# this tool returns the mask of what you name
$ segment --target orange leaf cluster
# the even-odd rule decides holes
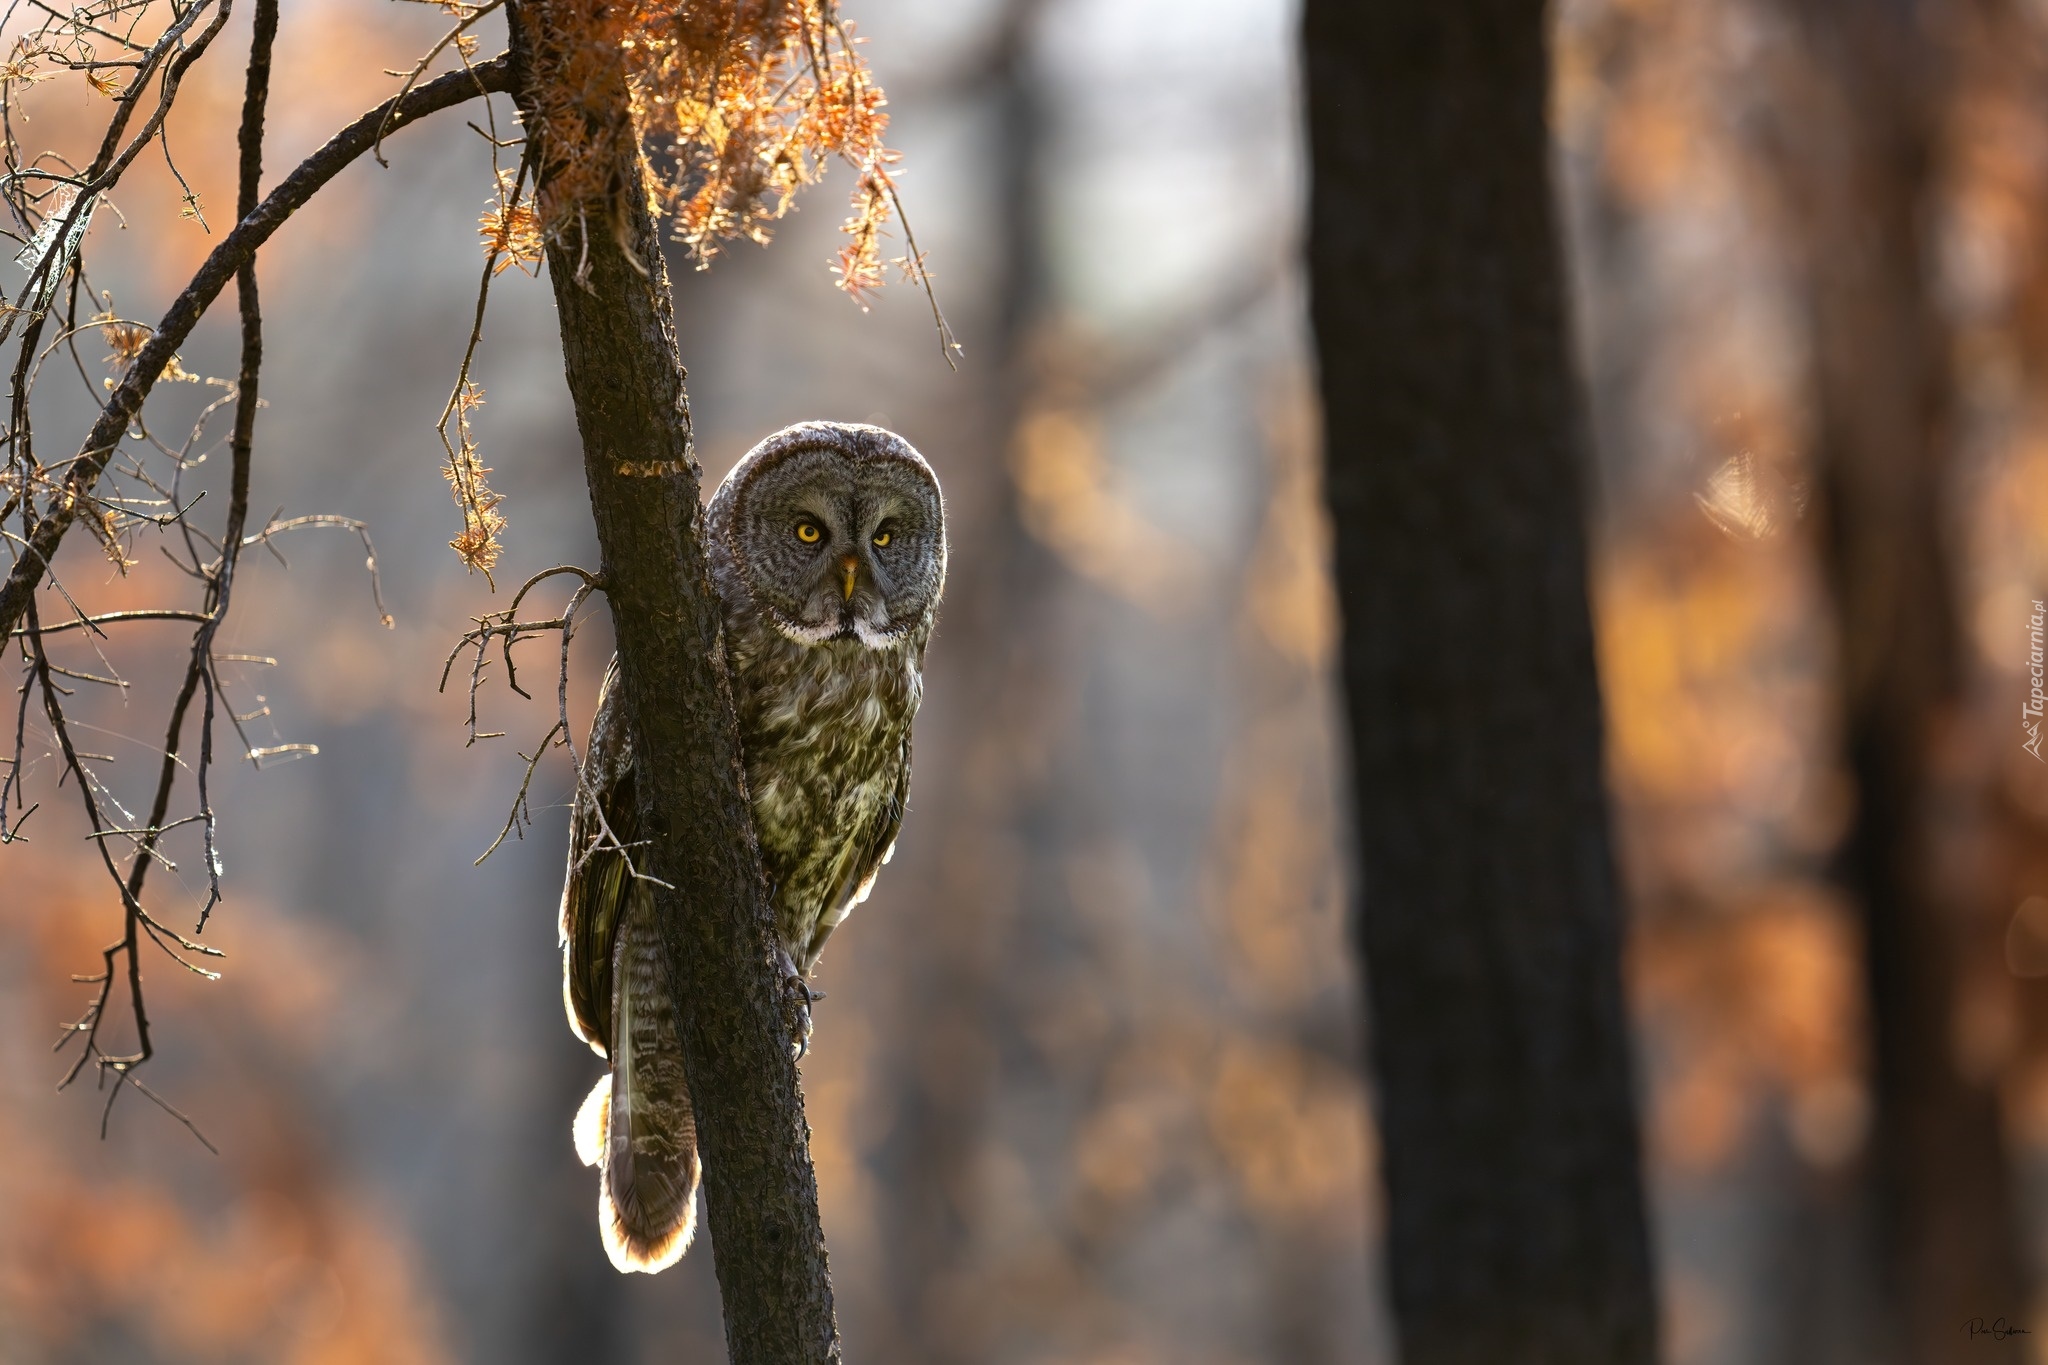
[[[479,232],[494,275],[515,266],[530,275],[536,275],[543,253],[543,238],[539,219],[531,194],[521,194],[519,177],[512,169],[500,168],[497,173],[498,191],[479,221]]]
[[[102,336],[111,351],[105,359],[123,370],[138,356],[153,334],[153,329],[142,324],[118,319],[110,312],[103,312],[92,319],[101,327]]]
[[[653,213],[668,215],[701,267],[731,238],[764,242],[801,187],[816,182],[833,156],[857,168],[859,179],[845,231],[850,239],[835,267],[840,287],[856,298],[883,280],[879,238],[897,200],[888,168],[898,157],[883,145],[886,100],[861,58],[857,41],[829,0],[638,0],[634,3],[555,0],[534,6],[536,62],[549,74],[539,118],[544,167],[540,217],[543,232],[556,237],[620,194],[639,158]]]
[[[103,387],[111,390],[154,335],[154,330],[146,325],[118,318],[112,311],[103,311],[93,317],[92,322],[98,326],[111,352],[103,358],[115,372],[102,380]],[[159,379],[164,382],[210,383],[224,387],[230,386],[228,381],[207,378],[189,371],[183,366],[182,356],[174,354],[161,371]],[[111,306],[111,294],[104,298]]]
[[[492,470],[482,465],[469,423],[469,412],[483,404],[483,391],[480,385],[465,380],[454,402],[458,439],[443,472],[464,518],[464,531],[449,544],[466,566],[473,571],[482,572],[488,581],[500,553],[498,536],[506,524],[503,515],[496,510],[503,497],[489,488],[485,478]]]
[[[4,62],[0,62],[0,86],[11,84],[32,85],[40,81],[50,79],[54,73],[43,70],[38,60],[47,54],[47,49],[33,43],[26,37],[17,37]]]

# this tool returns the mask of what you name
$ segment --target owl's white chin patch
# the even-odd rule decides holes
[[[891,648],[901,639],[903,631],[879,629],[866,621],[856,618],[852,625],[855,635],[865,647],[877,650]]]
[[[818,645],[828,641],[841,633],[841,626],[837,623],[813,625],[791,619],[779,611],[770,608],[768,612],[769,619],[777,631],[793,642],[809,645]]]
[[[781,612],[770,608],[767,615],[777,631],[793,642],[811,646],[819,645],[849,636],[849,624],[843,621],[815,625],[791,619]],[[850,622],[850,634],[867,648],[878,650],[892,648],[901,642],[907,628],[895,629],[879,627],[857,616]]]

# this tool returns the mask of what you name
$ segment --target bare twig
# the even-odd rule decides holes
[[[354,531],[363,543],[377,613],[388,627],[374,547],[363,522],[338,516],[273,517],[260,530],[248,531],[255,422],[261,403],[262,322],[254,257],[275,230],[338,172],[394,128],[507,84],[510,65],[502,59],[408,88],[355,121],[262,198],[261,153],[279,0],[256,0],[240,133],[237,221],[154,328],[123,319],[87,286],[82,244],[91,214],[143,147],[159,142],[181,78],[225,24],[231,0],[179,0],[167,29],[146,47],[132,45],[134,79],[113,94],[116,105],[93,161],[83,171],[51,153],[21,165],[11,87],[0,82],[0,193],[21,223],[31,275],[20,306],[0,308],[0,341],[21,323],[0,489],[0,534],[16,551],[0,595],[0,643],[18,648],[25,665],[18,698],[14,752],[0,786],[0,844],[20,840],[22,823],[40,807],[25,802],[30,694],[37,695],[59,763],[58,788],[74,777],[95,849],[121,900],[121,933],[102,949],[102,970],[79,981],[94,988],[84,1011],[59,1041],[82,1043],[61,1084],[69,1086],[90,1063],[107,1091],[102,1131],[124,1084],[132,1084],[210,1146],[195,1124],[134,1075],[155,1052],[140,963],[145,938],[185,970],[210,979],[218,974],[193,960],[222,954],[165,924],[142,900],[149,866],[178,869],[161,844],[174,830],[199,825],[207,889],[193,934],[201,933],[222,897],[217,823],[210,792],[216,715],[226,715],[250,761],[315,751],[305,744],[257,745],[242,728],[269,709],[240,710],[223,690],[220,664],[271,659],[215,653],[244,550],[301,527],[330,526]],[[101,652],[103,672],[68,666],[50,657],[47,640],[61,632],[81,631],[97,653],[110,625],[144,620],[188,622],[194,627],[181,685],[170,709],[147,814],[130,814],[94,769],[110,759],[82,751],[72,732],[99,729],[67,714],[65,679],[120,688],[128,686]],[[74,602],[51,568],[61,537],[80,520],[125,572],[128,530],[145,525],[177,530],[185,552],[172,561],[203,587],[198,606],[89,614]],[[142,420],[142,406],[159,377],[181,377],[177,350],[230,277],[236,279],[242,342],[239,373],[220,398],[206,405],[181,446],[158,441]],[[65,348],[100,410],[77,456],[45,465],[34,454],[27,394],[58,347]],[[209,452],[196,449],[213,415],[231,404],[229,506],[217,536],[192,521],[198,496],[181,496],[179,482]],[[102,398],[77,347],[78,335],[95,326],[108,337],[115,374]],[[119,1055],[102,1044],[118,991],[135,1023],[136,1049]],[[194,778],[198,810],[173,819],[169,813],[181,771]],[[46,584],[68,605],[71,619],[42,623],[38,589]],[[108,472],[147,491],[99,491],[95,486]],[[143,466],[152,448],[171,463],[164,483]],[[187,722],[199,702],[197,757],[188,761]],[[125,870],[116,864],[114,839],[129,849]],[[81,22],[44,5],[60,27]]]
[[[564,733],[561,725],[558,721],[544,736],[532,755],[521,754],[527,761],[527,766],[521,783],[504,826],[488,848],[472,864],[479,867],[502,843],[505,838],[517,832],[523,837],[522,824],[530,826],[533,818],[527,802],[531,782],[538,764],[558,735]]]
[[[22,621],[28,596],[40,585],[57,547],[79,513],[83,494],[90,490],[110,460],[124,431],[177,349],[223,287],[285,221],[319,189],[372,145],[378,128],[387,121],[394,128],[483,93],[510,89],[510,60],[504,57],[435,79],[366,113],[308,158],[220,243],[161,321],[112,395],[65,479],[62,495],[24,537],[22,551],[0,591],[0,629],[11,633]]]
[[[412,90],[420,78],[451,43],[457,43],[470,27],[482,18],[501,7],[505,0],[487,0],[487,2],[473,7],[422,56],[407,76],[399,94],[400,99]],[[389,166],[381,154],[382,139],[388,128],[380,126],[372,147],[372,154],[381,166]]]
[[[76,629],[91,629],[98,633],[98,626],[137,621],[172,621],[205,622],[210,618],[206,612],[172,609],[144,609],[78,617],[64,622],[39,627],[40,634],[45,636]],[[14,638],[21,638],[29,633],[24,629],[18,628],[11,633]]]
[[[254,424],[259,405],[259,382],[262,357],[262,327],[254,254],[238,265],[237,288],[241,327],[241,358],[235,392],[235,418],[230,447],[232,463],[230,505],[219,558],[206,587],[207,620],[194,634],[186,687],[196,675],[203,690],[200,759],[196,774],[208,885],[207,898],[197,917],[195,933],[203,932],[210,915],[222,898],[217,820],[209,792],[215,706],[219,688],[212,653],[217,630],[228,611],[247,518]],[[245,221],[256,211],[260,190],[263,136],[273,45],[278,24],[278,0],[257,0],[239,140],[238,218]]]
[[[456,660],[465,649],[472,651],[466,728],[470,745],[483,738],[501,737],[504,732],[479,732],[476,708],[492,642],[501,644],[510,687],[523,698],[531,695],[517,684],[512,651],[514,644],[535,635],[559,632],[556,720],[530,755],[520,753],[528,765],[507,820],[496,839],[476,861],[480,864],[511,834],[523,835],[522,825],[531,822],[526,803],[534,770],[549,748],[559,745],[567,751],[577,790],[598,824],[597,836],[578,854],[577,867],[598,852],[617,852],[630,877],[658,885],[668,885],[639,868],[630,850],[641,845],[622,841],[610,825],[575,746],[568,711],[569,656],[578,613],[589,595],[604,588],[601,577],[574,565],[559,565],[535,574],[523,584],[505,610],[474,618],[476,625],[460,638],[445,660],[439,688],[444,693]],[[559,617],[520,621],[517,613],[528,592],[547,579],[566,575],[581,580]]]

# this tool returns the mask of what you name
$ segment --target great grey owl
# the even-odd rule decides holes
[[[788,427],[758,444],[722,482],[707,511],[708,553],[724,612],[725,641],[754,819],[770,884],[778,937],[795,973],[807,979],[828,936],[868,891],[895,847],[911,773],[911,723],[922,696],[922,666],[945,576],[947,552],[941,491],[928,464],[904,439],[875,426],[811,422]],[[600,1171],[599,1231],[620,1271],[659,1271],[680,1258],[691,1239],[700,1169],[694,1119],[657,940],[653,897],[616,850],[638,839],[634,760],[613,662],[604,679],[572,819],[569,868],[561,908],[565,1001],[571,1025],[612,1067],[583,1104],[574,1128],[579,1156]]]

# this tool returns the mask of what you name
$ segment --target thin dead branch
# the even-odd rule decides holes
[[[0,628],[10,632],[22,622],[28,596],[41,584],[58,545],[79,514],[83,496],[96,483],[154,383],[218,293],[283,223],[339,172],[370,148],[378,126],[388,119],[393,129],[481,94],[509,90],[510,62],[504,57],[420,85],[401,100],[387,101],[355,121],[305,161],[221,242],[158,324],[156,330],[112,394],[47,510],[25,535],[15,565],[0,589]]]
[[[527,796],[537,764],[551,747],[561,746],[568,755],[577,791],[586,799],[599,827],[595,838],[579,857],[578,866],[598,851],[618,852],[630,876],[657,885],[668,885],[639,868],[630,851],[640,844],[621,841],[609,824],[575,746],[568,708],[570,650],[579,610],[591,593],[603,590],[602,577],[574,565],[559,565],[535,574],[520,587],[507,609],[475,618],[475,626],[460,638],[445,660],[439,690],[445,691],[456,660],[467,648],[472,654],[468,688],[467,743],[503,736],[503,732],[478,731],[478,696],[484,681],[493,642],[499,643],[509,688],[525,699],[532,697],[517,681],[514,645],[530,637],[558,632],[557,717],[531,755],[521,753],[528,766],[500,834],[476,861],[479,865],[511,835],[523,838],[523,828],[532,822]],[[527,594],[542,582],[558,576],[572,576],[581,580],[558,617],[520,621],[518,612]]]
[[[50,5],[34,49],[18,45],[0,77],[0,196],[13,216],[29,280],[12,304],[0,299],[0,341],[15,344],[9,419],[0,433],[0,536],[15,552],[0,592],[0,638],[22,661],[12,758],[0,761],[0,844],[15,843],[40,804],[28,801],[27,776],[45,756],[56,758],[56,788],[73,785],[89,826],[87,838],[119,896],[121,932],[101,949],[102,970],[77,980],[92,989],[85,1008],[57,1045],[80,1044],[61,1082],[68,1087],[90,1064],[106,1094],[102,1130],[123,1087],[131,1085],[213,1148],[196,1124],[135,1076],[157,1048],[142,984],[145,941],[185,970],[210,980],[219,950],[197,941],[223,896],[218,824],[211,787],[219,720],[232,727],[243,755],[254,763],[316,751],[307,743],[259,743],[245,727],[269,713],[260,696],[238,704],[220,670],[225,662],[275,663],[263,656],[217,652],[244,550],[259,545],[283,562],[275,541],[286,532],[319,525],[353,531],[362,542],[378,617],[390,627],[368,528],[357,519],[323,514],[272,518],[252,531],[249,503],[264,347],[255,257],[278,227],[344,168],[398,127],[509,84],[507,59],[472,65],[436,80],[416,81],[348,126],[262,197],[262,147],[280,0],[256,0],[242,107],[235,223],[156,326],[125,319],[87,285],[86,242],[93,215],[139,153],[154,141],[177,176],[163,132],[182,79],[226,24],[231,0],[171,2],[168,24],[148,42],[119,34]],[[102,649],[112,626],[143,621],[188,623],[193,633],[160,746],[137,740],[159,756],[146,813],[131,813],[97,771],[112,758],[84,751],[73,734],[100,729],[67,710],[75,683],[129,689]],[[120,572],[129,569],[136,534],[172,532],[164,552],[200,589],[196,605],[91,613],[74,601],[51,567],[66,531],[81,521]],[[236,281],[242,345],[238,372],[203,409],[182,442],[159,440],[143,419],[143,406],[158,379],[190,379],[176,352],[231,277]],[[24,159],[17,137],[23,92],[37,80],[37,63],[81,73],[114,102],[97,151],[83,169],[51,152]],[[100,410],[76,456],[49,463],[36,456],[28,394],[61,347]],[[178,871],[165,841],[193,837],[206,868],[192,936],[173,929],[145,894],[151,864]],[[203,493],[181,491],[181,482],[210,452],[209,423],[230,407],[228,503],[219,525],[203,529],[193,517]],[[76,338],[95,327],[108,339],[110,377],[97,383]],[[50,647],[67,633],[78,637],[101,662],[56,660]],[[107,1045],[107,1029],[121,1013],[133,1024],[136,1044],[126,1052]],[[120,64],[91,57],[87,34],[123,45]],[[69,614],[44,623],[38,591],[46,585]],[[171,816],[181,780],[189,778],[195,807]],[[126,6],[137,25],[152,0]],[[126,82],[110,89],[112,65]],[[31,725],[31,698],[44,724]]]

